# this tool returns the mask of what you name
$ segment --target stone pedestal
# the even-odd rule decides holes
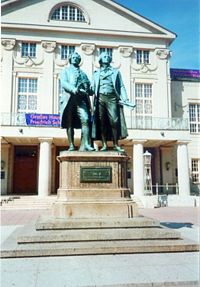
[[[64,151],[57,158],[60,164],[60,183],[57,200],[53,208],[53,213],[54,217],[59,218],[104,218],[106,217],[131,218],[138,215],[137,205],[130,197],[130,191],[127,186],[127,162],[129,158],[127,155],[114,152],[70,152]]]
[[[181,238],[180,233],[160,225],[159,221],[138,215],[137,205],[130,198],[129,189],[127,188],[126,169],[128,157],[114,152],[63,152],[58,158],[60,165],[60,186],[58,190],[58,197],[53,209],[53,216],[41,216],[34,225],[24,226],[16,229],[1,247],[1,258],[46,256],[93,255],[109,254],[171,252],[198,251],[200,245],[187,239]]]

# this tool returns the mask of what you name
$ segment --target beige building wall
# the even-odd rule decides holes
[[[189,105],[192,104],[200,105],[200,82],[196,80],[195,81],[183,79],[182,81],[172,81],[172,104],[173,116],[177,117],[181,117],[188,118],[189,121]],[[199,163],[200,161],[200,134],[196,133],[190,132],[190,140],[188,144],[188,151],[189,161],[190,175],[191,177],[192,167],[192,159],[198,159]],[[193,187],[191,184],[191,188],[194,188],[194,184]]]
[[[62,44],[74,45],[82,58],[81,67],[88,75],[91,81],[93,71],[99,67],[98,58],[100,47],[113,48],[113,60],[112,65],[120,70],[126,87],[129,99],[135,103],[135,84],[152,84],[152,118],[156,120],[156,129],[152,128],[141,129],[135,126],[136,110],[125,110],[126,121],[129,129],[129,137],[122,142],[131,159],[129,166],[131,176],[129,180],[129,186],[135,194],[144,187],[139,183],[135,183],[133,179],[142,176],[134,164],[134,156],[141,160],[143,152],[147,149],[154,149],[154,174],[155,183],[163,184],[168,183],[176,184],[175,168],[177,170],[177,145],[188,143],[190,157],[196,153],[196,143],[191,142],[191,137],[187,129],[175,127],[171,128],[171,121],[172,117],[188,118],[187,110],[188,94],[194,101],[197,88],[196,84],[182,83],[171,83],[169,71],[170,65],[170,45],[176,36],[166,29],[113,2],[106,0],[99,1],[91,0],[90,5],[88,0],[75,1],[71,3],[77,5],[83,12],[87,22],[56,21],[50,19],[51,12],[59,2],[55,0],[38,1],[33,4],[22,1],[15,1],[10,5],[2,4],[2,58],[1,71],[3,88],[1,109],[3,125],[2,132],[2,143],[13,146],[20,145],[37,145],[39,153],[38,164],[38,173],[44,172],[39,164],[40,158],[44,155],[39,152],[46,146],[49,151],[45,156],[50,162],[52,179],[46,190],[38,181],[38,189],[44,190],[40,194],[49,194],[55,192],[56,180],[54,173],[56,166],[55,160],[57,147],[65,147],[67,143],[65,130],[48,127],[29,127],[16,123],[17,99],[18,77],[34,78],[38,78],[37,108],[36,113],[49,114],[57,114],[59,110],[59,73],[69,62],[60,58],[60,50]],[[37,46],[36,50],[37,56],[33,58],[21,58],[21,42],[35,42]],[[150,51],[150,64],[137,64],[136,55],[138,49]],[[3,193],[12,193],[12,168],[3,189]],[[80,131],[76,131],[75,136],[78,145],[80,136]],[[3,158],[8,162],[8,152],[3,150]],[[166,170],[166,162],[170,162],[170,170]],[[183,106],[183,113],[178,109],[178,105]],[[14,123],[9,122],[12,114]],[[11,156],[11,163],[13,159],[13,152]],[[136,154],[136,150],[140,155]]]

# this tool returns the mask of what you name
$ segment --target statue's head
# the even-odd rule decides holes
[[[80,64],[81,60],[81,56],[76,52],[74,52],[70,54],[68,58],[70,65],[72,61],[72,58],[75,58],[76,59],[78,64]]]
[[[112,57],[107,53],[109,52],[102,52],[99,57],[99,64],[102,65],[104,63],[110,64],[112,61]]]

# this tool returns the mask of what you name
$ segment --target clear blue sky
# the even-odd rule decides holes
[[[170,68],[191,69],[200,69],[200,0],[114,0],[118,3],[154,22],[175,33],[177,37],[174,41],[171,46],[172,56],[170,60]]]

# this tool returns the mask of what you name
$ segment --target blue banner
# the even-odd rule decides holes
[[[56,127],[60,127],[60,115],[58,114],[43,114],[31,113],[27,113],[25,114],[26,120],[26,124],[29,126],[45,126]]]

